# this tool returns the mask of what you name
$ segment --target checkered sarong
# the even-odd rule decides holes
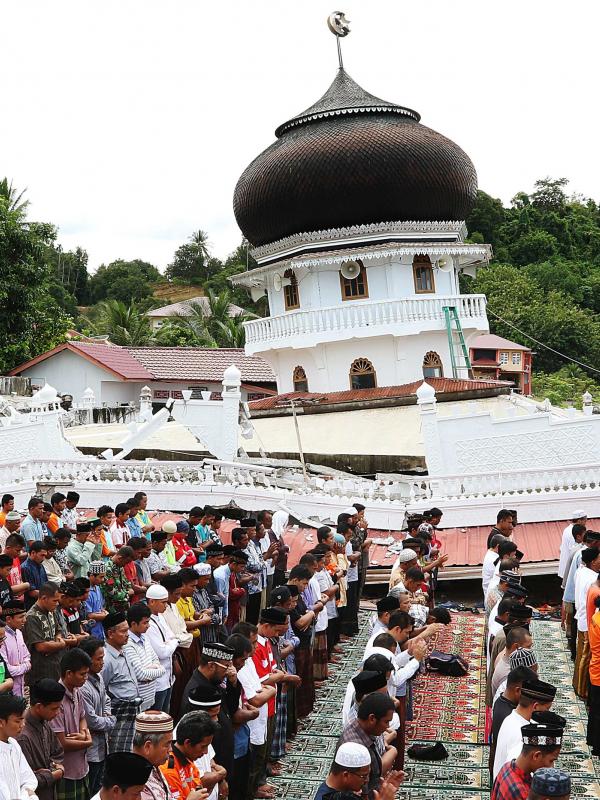
[[[112,715],[116,717],[117,721],[115,726],[109,735],[108,747],[109,753],[118,752],[130,752],[132,748],[135,726],[135,719],[140,707],[137,702],[126,700],[119,700],[111,699]],[[77,798],[68,798],[65,800],[80,800]]]
[[[89,800],[90,796],[89,790],[88,775],[80,779],[70,779],[62,778],[56,785],[56,800]]]
[[[276,709],[276,715],[273,739],[270,754],[270,758],[274,760],[278,760],[286,755],[287,721],[288,712],[287,699],[287,693],[283,693],[282,688],[282,684],[278,684],[277,688]]]

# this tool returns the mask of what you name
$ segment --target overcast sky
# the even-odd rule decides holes
[[[208,230],[215,255],[223,257],[241,241],[231,206],[236,180],[249,162],[273,141],[275,126],[318,100],[333,78],[337,67],[336,44],[325,23],[334,1],[230,0],[0,0],[0,89],[2,117],[0,128],[0,176],[6,175],[27,192],[33,218],[58,224],[64,248],[86,247],[92,268],[116,258],[142,258],[164,268],[178,245],[196,228]],[[494,0],[340,1],[353,30],[343,42],[345,69],[369,92],[420,111],[423,123],[454,139],[470,156],[478,172],[480,187],[507,202],[519,190],[529,191],[538,176],[569,177],[570,189],[600,200],[600,160],[598,156],[598,4],[582,0]]]

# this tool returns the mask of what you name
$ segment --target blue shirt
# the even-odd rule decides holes
[[[21,569],[23,580],[29,583],[31,590],[39,590],[43,584],[48,582],[47,574],[43,565],[35,563],[28,558],[23,564]],[[30,597],[28,593],[25,594],[25,604],[28,609],[35,604],[37,598]]]
[[[126,519],[126,524],[129,529],[131,537],[139,537],[144,538],[142,527],[136,517]]]
[[[563,602],[568,602],[575,603],[575,580],[578,569],[581,563],[582,551],[581,549],[574,553],[564,591],[563,596]]]
[[[195,528],[197,532],[200,542],[203,543],[210,539],[210,528],[206,527],[199,523]],[[198,563],[206,562],[206,555],[203,551],[198,557]]]
[[[227,619],[228,611],[229,581],[231,572],[229,565],[223,565],[214,570],[213,575],[214,580],[217,592],[223,595],[225,599],[225,602],[223,608],[223,619]]]
[[[45,535],[43,526],[40,520],[35,520],[29,513],[21,524],[20,528],[20,532],[28,543],[30,540],[38,541],[42,541]]]
[[[89,597],[85,602],[85,606],[87,613],[97,613],[105,609],[104,600],[100,586],[94,586],[90,588]],[[92,624],[89,630],[92,636],[104,641],[104,630],[101,622],[90,620]]]

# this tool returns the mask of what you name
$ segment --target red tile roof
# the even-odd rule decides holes
[[[246,356],[243,349],[239,348],[149,347],[123,347],[107,344],[92,344],[76,341],[69,341],[13,369],[9,374],[16,375],[64,350],[76,353],[127,381],[180,381],[184,380],[222,382],[224,370],[233,363],[241,370],[242,381],[254,384],[275,383],[275,377],[267,363],[258,356]]]
[[[251,402],[250,408],[257,411],[268,410],[283,406],[291,399],[297,400],[300,405],[303,400],[322,405],[382,399],[414,396],[423,381],[419,380],[405,385],[356,390],[349,390],[326,393],[309,393],[293,392]],[[506,382],[487,380],[467,380],[444,378],[426,378],[427,383],[433,386],[437,394],[444,393],[456,393],[468,391],[502,389],[510,385]]]
[[[242,348],[159,347],[129,347],[128,351],[136,359],[152,374],[155,380],[181,380],[222,381],[224,371],[233,363],[241,372],[243,381],[254,383],[260,382],[275,383],[275,377],[269,365],[258,356],[247,356]]]

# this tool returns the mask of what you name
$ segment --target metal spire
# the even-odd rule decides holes
[[[327,22],[329,29],[336,37],[339,65],[339,69],[343,71],[343,63],[340,39],[348,35],[350,31],[350,20],[347,20],[344,12],[336,11],[330,14],[327,20]]]

